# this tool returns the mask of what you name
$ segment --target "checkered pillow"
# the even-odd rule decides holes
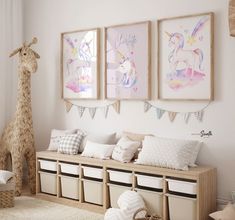
[[[59,144],[58,151],[58,152],[66,154],[71,154],[73,155],[78,154],[78,151],[83,138],[83,134],[81,133],[76,133],[78,134],[73,134],[62,136]]]

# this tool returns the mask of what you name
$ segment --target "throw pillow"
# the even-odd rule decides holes
[[[85,147],[86,143],[88,140],[96,143],[105,144],[110,144],[108,145],[116,144],[117,140],[116,142],[116,133],[106,134],[101,134],[97,133],[97,134],[92,133],[88,133],[84,138],[80,147],[79,152],[83,152],[83,151]]]
[[[60,141],[61,137],[68,134],[75,134],[77,131],[77,129],[69,130],[62,130],[52,129],[51,134],[50,142],[49,146],[47,150],[52,151],[57,151],[58,149],[58,148]]]
[[[198,141],[188,140],[183,140],[164,138],[150,136],[146,136],[143,142],[143,147],[136,162],[138,164],[157,166],[170,168],[182,170],[188,170],[188,166],[189,166],[192,160],[192,151],[193,153],[196,147],[197,147]]]
[[[78,151],[83,138],[83,133],[72,134],[64,136],[63,135],[60,139],[59,147],[58,148],[58,152],[66,154],[71,154],[73,155],[78,154]]]
[[[86,157],[91,157],[101,159],[110,159],[111,156],[114,148],[116,145],[103,144],[97,143],[87,140],[83,153],[80,155]]]
[[[122,137],[118,142],[113,151],[112,155],[112,159],[126,163],[129,162],[133,159],[135,152],[137,151],[139,146],[140,146],[141,142],[135,141],[131,141],[130,139],[126,137]]]
[[[231,204],[229,204],[223,209],[225,210],[215,212],[209,215],[209,216],[215,220],[234,220],[235,218],[235,206]]]
[[[15,174],[9,171],[4,170],[0,170],[0,184],[6,184],[10,178],[11,179],[14,175]]]

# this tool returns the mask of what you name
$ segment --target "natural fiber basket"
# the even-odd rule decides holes
[[[133,220],[162,220],[162,218],[160,216],[156,215],[154,215],[148,216],[148,212],[146,208],[141,208],[139,209],[135,212],[135,213],[133,217]],[[136,218],[137,214],[141,212],[145,211],[143,212],[145,212],[145,217],[143,218]]]
[[[14,201],[15,185],[13,177],[7,184],[1,184],[0,187],[0,208],[9,208],[14,206]]]

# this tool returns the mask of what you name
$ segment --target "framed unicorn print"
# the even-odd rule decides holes
[[[88,30],[85,30],[61,33],[61,64],[62,86],[62,99],[97,99],[99,95],[98,83],[99,75],[99,29],[92,29]]]
[[[213,13],[206,13],[180,17],[163,19],[158,21],[158,95],[159,99],[174,100],[213,100]]]
[[[105,28],[105,97],[108,99],[141,100],[149,99],[150,93],[150,82],[149,84],[150,76],[150,22],[149,21],[145,22],[135,23],[130,24],[114,26],[109,27]]]

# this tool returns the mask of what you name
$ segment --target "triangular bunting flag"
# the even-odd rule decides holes
[[[153,105],[149,104],[146,100],[144,103],[144,112],[147,112],[152,106]]]
[[[199,120],[198,121],[202,122],[203,116],[203,109],[202,111],[196,112],[194,113],[195,117]]]
[[[173,122],[177,114],[176,112],[168,112],[168,115],[171,122]]]
[[[85,110],[85,107],[81,106],[78,106],[78,111],[80,118],[82,117]]]
[[[161,119],[161,118],[165,112],[165,110],[157,108],[156,107],[157,118],[160,119]]]
[[[71,109],[73,105],[73,104],[67,101],[65,102],[66,108],[66,112],[69,112]]]
[[[116,102],[112,104],[113,107],[118,114],[120,113],[120,101],[116,101]]]
[[[109,109],[109,106],[107,106],[103,107],[103,109],[104,117],[107,118]]]
[[[95,107],[93,108],[89,108],[89,112],[92,119],[94,119],[94,117],[96,113],[96,108]]]
[[[183,115],[185,123],[188,123],[189,119],[191,115],[190,111],[189,113],[184,113],[184,117]]]

